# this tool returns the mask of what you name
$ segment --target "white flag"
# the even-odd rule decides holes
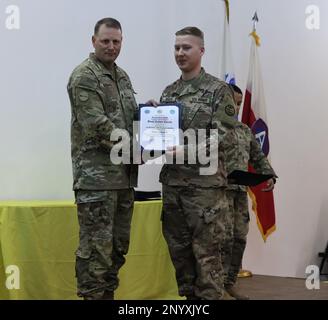
[[[222,56],[222,63],[220,75],[220,78],[226,82],[230,84],[235,84],[235,75],[233,65],[230,34],[230,27],[229,25],[230,15],[229,0],[222,0],[224,1],[225,11],[224,24],[223,39],[223,43],[222,47],[223,51]]]

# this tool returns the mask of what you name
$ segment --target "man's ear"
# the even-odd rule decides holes
[[[205,52],[205,48],[203,47],[201,47],[200,52],[201,52],[201,56],[203,56]]]

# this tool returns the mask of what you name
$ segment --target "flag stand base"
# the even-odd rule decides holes
[[[241,269],[240,270],[238,274],[238,278],[241,278],[252,277],[252,272],[247,270]]]

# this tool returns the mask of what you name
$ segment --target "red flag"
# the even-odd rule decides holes
[[[242,122],[249,126],[259,142],[265,155],[268,157],[270,152],[269,137],[269,132],[267,122],[265,102],[263,91],[263,86],[260,65],[258,55],[259,38],[255,31],[255,27],[251,34],[252,38],[249,73],[243,108],[242,118]],[[262,189],[266,187],[266,183],[263,183],[257,186],[249,188],[249,195],[252,200],[252,208],[257,218],[257,224],[264,240],[276,229],[275,222],[275,209],[273,192],[263,192]],[[250,167],[248,170],[254,172],[254,169]],[[253,18],[257,19],[257,15]]]

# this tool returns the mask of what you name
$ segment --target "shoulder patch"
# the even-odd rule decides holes
[[[228,116],[232,116],[231,117],[235,115],[235,110],[234,106],[230,105],[227,105],[225,108],[225,112]]]
[[[83,102],[84,102],[88,101],[89,97],[89,93],[88,92],[83,90],[84,91],[80,90],[82,91],[79,91],[78,96],[79,100]]]

